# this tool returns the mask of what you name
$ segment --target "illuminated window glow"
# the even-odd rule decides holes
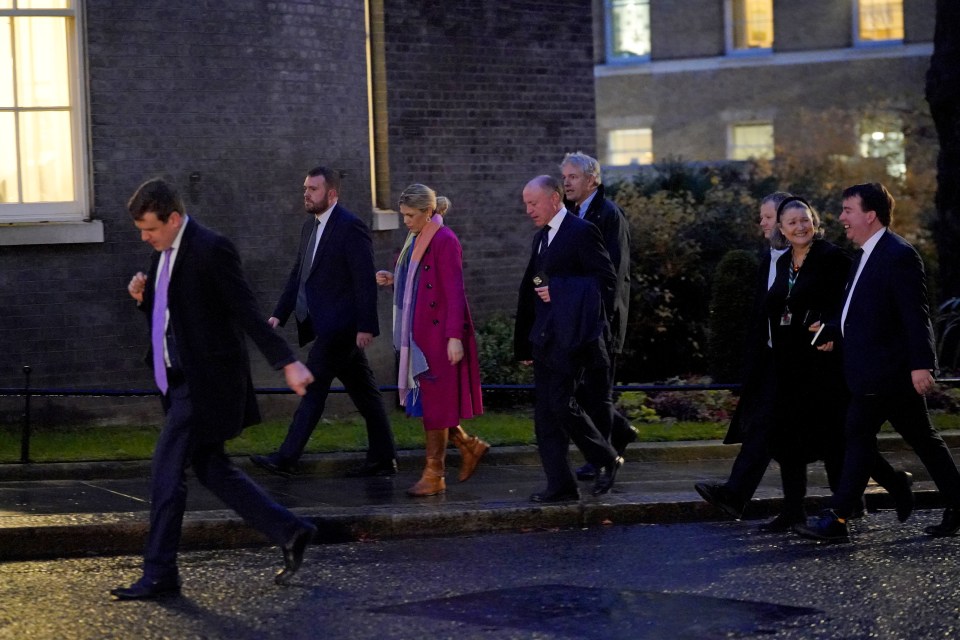
[[[731,10],[732,42],[733,49],[737,51],[763,49],[771,49],[773,44],[773,0],[732,0]]]
[[[857,38],[859,42],[895,41],[904,39],[903,0],[857,0]]]
[[[636,129],[613,130],[608,133],[608,150],[607,165],[652,164],[654,160],[652,142],[652,129],[648,128]]]
[[[767,159],[774,157],[774,138],[773,125],[769,123],[749,123],[733,125],[730,131],[728,158],[732,160]]]
[[[608,37],[608,57],[613,59],[632,58],[644,58],[649,57],[651,48],[650,9],[650,0],[607,0]]]

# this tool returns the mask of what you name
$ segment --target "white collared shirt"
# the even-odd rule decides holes
[[[335,201],[329,208],[322,213],[315,216],[316,219],[319,223],[314,244],[311,253],[310,264],[312,264],[315,257],[316,251],[326,225],[329,220],[332,210],[336,206],[337,202]]]
[[[785,254],[788,250],[787,248],[781,249],[777,249],[770,247],[770,263],[768,272],[767,287],[768,292],[773,285],[776,279],[777,271],[777,263],[780,257]],[[768,318],[768,346],[772,348],[772,327]]]
[[[547,242],[548,246],[552,241],[556,234],[564,218],[568,213],[565,207],[562,207],[548,223],[549,230],[547,236]]]
[[[887,228],[884,226],[874,234],[865,242],[861,248],[863,253],[855,275],[848,292],[841,316],[841,333],[843,333],[845,322],[848,312],[850,301],[857,284],[860,276],[873,250]]]

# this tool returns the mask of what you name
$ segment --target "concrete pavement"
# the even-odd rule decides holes
[[[446,495],[412,500],[403,491],[419,478],[423,454],[419,451],[401,452],[399,473],[393,478],[343,479],[343,471],[361,460],[361,454],[318,454],[304,457],[299,475],[286,479],[269,475],[242,458],[236,461],[283,504],[318,524],[321,542],[536,529],[584,527],[606,524],[667,523],[723,519],[722,515],[699,498],[692,487],[697,480],[725,480],[738,447],[711,442],[635,443],[628,448],[625,464],[611,493],[595,498],[589,495],[590,483],[581,484],[581,501],[544,506],[528,502],[529,495],[545,487],[535,447],[493,447],[469,482],[456,482],[457,452],[449,451]],[[0,465],[0,560],[141,552],[147,529],[149,462]],[[225,548],[264,544],[264,540],[188,475],[190,488],[181,549]],[[880,444],[895,467],[913,472],[918,508],[940,506],[937,493],[923,467],[897,436],[883,435]],[[745,517],[766,518],[777,512],[781,498],[776,464],[770,468]],[[811,512],[829,492],[821,464],[810,465],[809,493]],[[870,486],[867,497],[869,510],[892,508],[892,502],[882,489]],[[960,431],[943,434],[951,448],[960,448]],[[579,465],[580,456],[572,451],[571,460]]]

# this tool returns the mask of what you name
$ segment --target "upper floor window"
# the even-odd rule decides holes
[[[631,129],[611,130],[608,135],[608,144],[607,165],[653,164],[652,128],[641,128],[639,129]]]
[[[855,0],[855,41],[860,44],[876,42],[901,41],[904,36],[903,0]]]
[[[650,10],[650,0],[606,0],[607,54],[608,61],[624,59],[649,58],[651,49]]]
[[[730,127],[728,138],[728,159],[733,160],[764,159],[774,158],[774,135],[772,123],[746,123],[742,124],[735,124]]]
[[[899,117],[891,115],[889,116],[873,116],[865,117],[861,120],[859,130],[859,146],[860,156],[866,158],[876,158],[885,160],[888,175],[895,178],[903,178],[906,173],[906,161],[904,144],[905,140],[901,121]]]
[[[79,110],[82,77],[79,71],[78,0],[0,0],[0,148],[0,222],[76,221],[85,218],[86,194],[84,164],[85,143]]]
[[[773,0],[727,0],[728,52],[768,51],[772,48],[774,35],[773,10]]]

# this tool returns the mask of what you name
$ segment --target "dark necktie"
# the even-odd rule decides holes
[[[580,206],[579,204],[575,204],[572,209],[573,215],[574,215],[578,217],[582,217],[580,214]]]
[[[305,289],[305,283],[309,276],[312,266],[316,241],[319,225],[319,219],[317,219],[314,225],[305,247],[301,265],[298,291],[295,310],[298,320],[304,322],[309,315],[309,309]]]
[[[539,254],[543,254],[548,247],[549,235],[550,226],[545,226],[540,232]]]
[[[856,249],[855,256],[849,272],[846,289],[849,292],[852,286],[864,254],[863,249]]]
[[[161,259],[163,263],[155,288],[151,322],[151,341],[155,381],[161,393],[166,394],[168,389],[167,370],[164,355],[164,350],[166,323],[166,317],[169,282],[170,260],[173,249],[168,249],[163,252]]]

